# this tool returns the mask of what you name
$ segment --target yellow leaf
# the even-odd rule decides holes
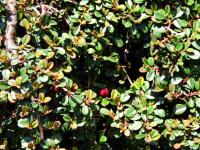
[[[22,83],[22,77],[20,76],[16,78],[16,83],[19,87]]]
[[[51,101],[52,98],[50,97],[45,97],[45,99],[41,102],[44,103],[49,103],[47,102]]]
[[[77,129],[77,123],[76,122],[72,122],[70,126],[72,129]]]
[[[27,19],[23,19],[20,24],[22,26],[26,28],[26,30],[29,30],[31,25],[30,24],[28,20]]]
[[[130,130],[128,129],[127,128],[124,132],[124,134],[126,137],[130,136]]]
[[[72,71],[72,67],[70,66],[65,67],[67,68],[63,68],[63,71],[67,73],[70,73]]]
[[[52,47],[54,46],[54,42],[52,41],[48,35],[44,35],[43,39],[44,39],[47,44]]]
[[[54,62],[49,62],[47,67],[48,69],[52,69],[54,66]]]
[[[37,128],[39,124],[38,120],[34,120],[31,124],[32,128]]]
[[[36,57],[38,58],[43,55],[43,51],[41,50],[37,50],[35,54]]]
[[[49,52],[47,55],[47,59],[50,59],[54,57],[55,53],[53,52]]]
[[[45,97],[45,94],[43,93],[39,93],[39,97],[40,101],[43,101]]]
[[[90,100],[91,100],[96,97],[96,95],[92,90],[88,90],[86,94],[86,97]]]
[[[60,70],[57,75],[57,79],[56,77],[57,80],[61,80],[64,76],[63,72]]]
[[[85,43],[86,42],[84,38],[82,37],[74,37],[74,44],[77,45],[81,45]]]
[[[4,63],[8,61],[8,57],[5,55],[0,55],[0,62],[3,62]]]
[[[119,98],[120,94],[117,89],[113,89],[111,93],[111,97],[113,100],[117,100]]]

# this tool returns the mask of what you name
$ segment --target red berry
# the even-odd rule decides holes
[[[108,88],[103,88],[105,89],[101,89],[99,93],[101,95],[99,96],[106,97],[109,95],[109,91]]]

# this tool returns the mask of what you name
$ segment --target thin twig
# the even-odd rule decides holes
[[[181,34],[173,30],[169,27],[166,27],[166,29],[174,35],[176,35]]]
[[[126,67],[122,66],[123,71],[125,72],[128,80],[131,86],[133,83],[125,68]]]

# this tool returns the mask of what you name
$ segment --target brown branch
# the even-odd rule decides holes
[[[40,4],[41,10],[41,14],[39,15],[44,16],[46,14],[50,14],[50,15],[54,13],[58,13],[59,11],[55,8],[51,6],[43,4],[43,3]]]
[[[186,97],[189,98],[197,95],[200,93],[197,91],[192,91],[194,92],[184,93],[186,92],[180,93],[174,93],[173,96],[175,99],[182,99]]]
[[[173,72],[173,70],[177,63],[179,58],[180,58],[180,53],[177,53],[175,58],[172,63],[172,64],[169,68],[169,73],[172,74]]]
[[[39,121],[39,125],[40,137],[41,141],[45,140],[44,139],[44,131],[43,127],[41,123],[41,117],[39,113],[37,116],[38,123]]]
[[[16,33],[17,18],[16,1],[17,0],[7,0],[6,3],[8,14],[6,29],[5,34],[5,38],[6,38],[5,42],[6,50],[13,53],[16,53],[15,35]]]

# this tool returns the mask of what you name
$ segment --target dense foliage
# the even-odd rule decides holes
[[[0,149],[14,149],[18,148],[31,149],[111,149],[173,149],[200,149],[200,23],[200,2],[196,0],[86,0],[77,1],[71,0],[46,0],[42,2],[35,0],[19,0],[17,5],[18,15],[18,21],[16,35],[17,54],[5,51],[4,38],[7,16],[6,1],[0,1],[0,36],[1,41],[0,50]]]

